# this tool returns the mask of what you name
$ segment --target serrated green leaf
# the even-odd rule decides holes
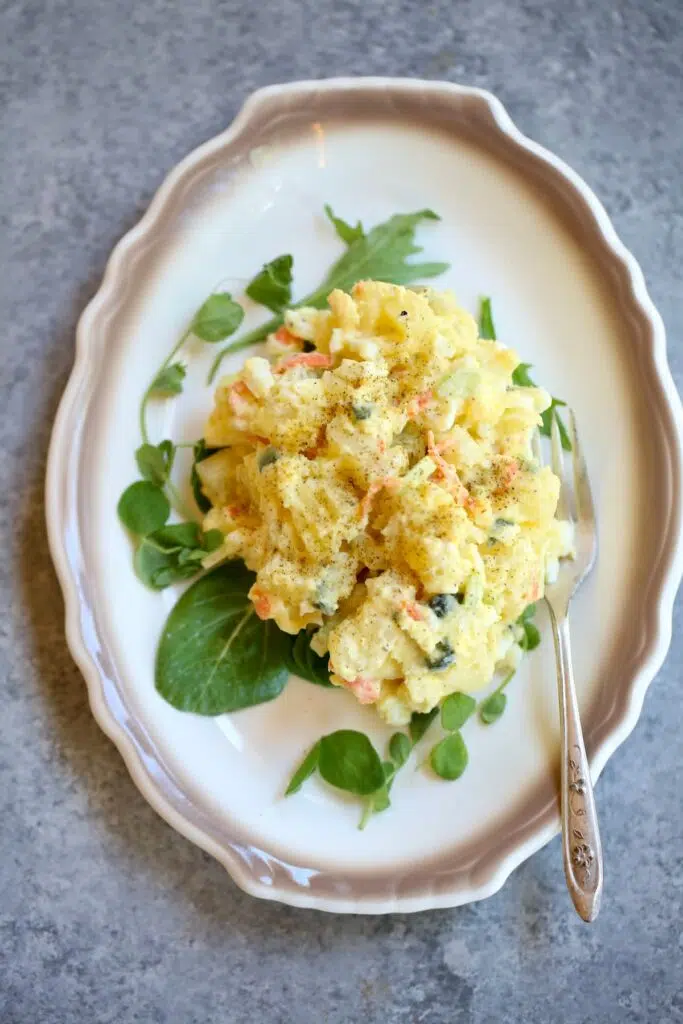
[[[361,223],[359,220],[355,227],[335,215],[330,205],[326,204],[324,210],[326,215],[333,225],[340,239],[348,245],[359,239],[363,238],[365,234]]]

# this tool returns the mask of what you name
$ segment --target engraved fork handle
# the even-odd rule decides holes
[[[561,737],[561,814],[563,858],[567,886],[578,914],[586,922],[593,922],[599,912],[603,881],[602,852],[592,784],[584,743],[573,676],[568,613],[558,618],[548,601],[555,645],[559,694]]]

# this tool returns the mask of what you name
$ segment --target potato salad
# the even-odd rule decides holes
[[[454,691],[469,693],[485,688],[497,671],[514,669],[521,654],[519,620],[528,606],[541,598],[562,557],[572,555],[571,524],[555,519],[559,480],[533,457],[532,437],[552,399],[543,388],[515,385],[512,375],[520,361],[514,350],[479,336],[476,322],[448,292],[361,280],[350,291],[332,290],[326,309],[300,308],[286,312],[283,326],[266,338],[265,355],[248,358],[239,372],[220,380],[205,432],[206,445],[216,451],[197,465],[202,491],[211,504],[203,530],[221,532],[224,541],[204,562],[205,567],[228,558],[241,559],[257,576],[248,594],[257,615],[290,634],[309,629],[314,651],[329,655],[330,678],[393,725],[407,724],[413,712],[428,712]]]

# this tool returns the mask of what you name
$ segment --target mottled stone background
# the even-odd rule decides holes
[[[605,909],[591,929],[574,918],[564,891],[558,840],[517,871],[498,896],[465,909],[383,919],[325,916],[257,902],[238,891],[219,866],[163,823],[138,795],[117,752],[91,719],[83,685],[62,641],[62,603],[45,544],[42,499],[45,452],[51,421],[72,362],[76,318],[97,287],[110,248],[139,218],[166,172],[189,150],[226,126],[249,91],[265,83],[338,74],[414,75],[483,85],[498,94],[522,129],[574,165],[602,197],[622,237],[638,258],[669,330],[670,359],[679,384],[683,373],[681,293],[683,244],[683,8],[680,0],[467,0],[365,0],[263,0],[259,3],[209,0],[4,0],[0,5],[0,309],[2,313],[0,499],[2,522],[0,816],[0,1020],[3,1024],[168,1022],[238,1024],[434,1024],[510,1022],[683,1022],[683,872],[681,636],[647,698],[639,728],[608,765],[598,789],[607,865]]]

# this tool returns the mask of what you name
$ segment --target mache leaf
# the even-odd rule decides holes
[[[157,691],[175,708],[204,715],[217,715],[271,700],[283,690],[288,678],[286,659],[291,638],[279,630],[272,620],[262,621],[256,614],[248,593],[256,577],[241,562],[230,562],[204,575],[184,593],[169,615],[157,651],[155,678]]]

